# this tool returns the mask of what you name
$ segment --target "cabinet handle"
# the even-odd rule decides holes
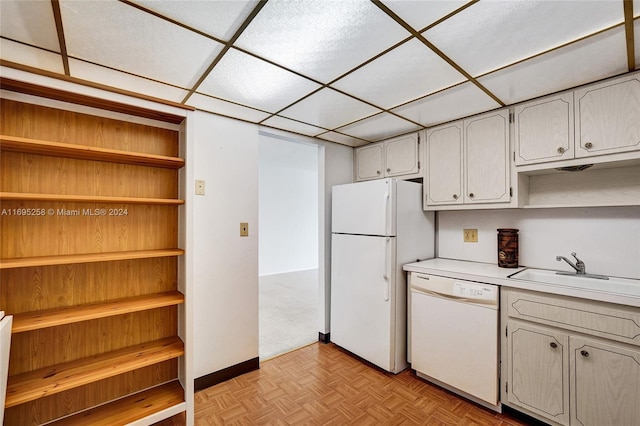
[[[379,175],[382,173],[378,170],[376,173]]]
[[[474,197],[474,193],[469,193],[469,197],[472,198]]]
[[[458,199],[458,195],[457,194],[453,194],[453,199],[456,200]]]
[[[560,154],[562,154],[567,150],[563,147],[559,147],[557,150],[557,152]]]
[[[555,342],[551,342],[550,345],[550,347],[555,349],[556,347],[557,349],[557,344]]]
[[[589,356],[589,352],[585,350],[581,350],[580,354],[584,357],[588,357]]]
[[[585,148],[590,149],[594,146],[593,145],[591,142],[587,142],[585,145]]]
[[[391,169],[389,168],[388,167],[386,171],[388,172],[391,172]]]

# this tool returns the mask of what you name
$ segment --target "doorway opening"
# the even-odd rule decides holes
[[[319,317],[318,256],[319,215],[318,172],[319,146],[261,132],[259,144],[259,359],[265,360],[317,341]]]

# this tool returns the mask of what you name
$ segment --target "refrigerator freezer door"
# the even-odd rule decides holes
[[[395,217],[395,181],[390,179],[375,180],[334,186],[332,190],[332,233],[338,233],[367,235],[396,236]]]
[[[384,237],[332,234],[331,308],[331,341],[370,362],[388,371],[395,372],[395,312],[395,237]]]

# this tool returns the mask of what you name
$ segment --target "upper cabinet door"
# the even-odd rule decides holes
[[[464,121],[465,150],[464,154],[465,164],[465,203],[478,204],[487,203],[510,202],[510,171],[509,138],[509,116],[507,108],[497,111],[470,119]]]
[[[426,151],[427,163],[425,176],[426,182],[424,189],[425,205],[462,204],[464,199],[462,186],[463,164],[463,125],[462,120],[432,129],[427,131]]]
[[[383,148],[384,146],[381,142],[376,144],[372,144],[356,149],[355,153],[356,169],[356,180],[359,181],[379,178],[383,177]]]
[[[576,145],[575,151],[576,157],[583,157],[620,152],[640,150],[640,77],[636,74],[574,91],[576,110],[576,121],[575,125]]]
[[[405,136],[385,142],[385,153],[386,165],[385,174],[389,177],[419,173],[419,154],[418,135],[416,134]]]
[[[569,92],[516,106],[514,111],[515,119],[515,165],[521,165],[569,159],[574,157],[574,118],[573,93]]]

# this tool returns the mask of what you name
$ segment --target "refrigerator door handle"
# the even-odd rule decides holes
[[[390,267],[390,259],[391,257],[389,251],[389,246],[391,239],[386,237],[385,258],[385,272],[383,276],[386,283],[384,298],[385,301],[389,301],[390,295],[390,279],[389,275]]]
[[[386,193],[385,191],[384,201],[385,223],[385,233],[386,235],[390,235],[391,231],[390,230],[390,219],[391,221],[390,214],[389,206],[390,202],[390,193],[388,187]]]

